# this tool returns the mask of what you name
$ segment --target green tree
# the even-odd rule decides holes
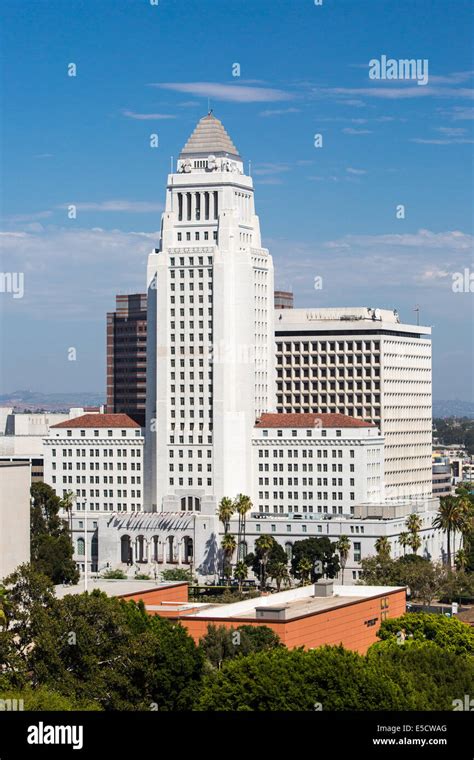
[[[265,563],[266,576],[274,579],[282,573],[279,567],[283,563],[286,567],[287,561],[287,556],[285,551],[281,545],[269,534],[264,534],[265,540],[263,543],[257,539],[255,546],[255,552],[247,555],[245,559],[246,564],[252,568],[254,575],[262,581],[262,570],[264,559]],[[268,551],[267,541],[270,546]]]
[[[223,537],[221,542],[221,546],[223,551],[224,557],[223,564],[224,576],[230,579],[232,573],[231,568],[232,557],[234,552],[236,548],[236,542],[235,538],[232,534],[226,533]]]
[[[421,545],[421,540],[419,535],[422,525],[421,519],[418,515],[413,513],[414,514],[409,515],[406,521],[406,526],[409,533],[409,538],[407,542],[410,547],[411,547],[413,554],[416,554]]]
[[[339,559],[335,542],[331,542],[327,537],[314,537],[295,542],[293,546],[293,553],[291,565],[293,576],[298,579],[301,577],[298,568],[300,560],[304,557],[310,561],[311,565],[311,581],[314,582],[323,576],[330,578],[335,578],[340,569]],[[322,569],[322,573],[316,571],[316,563],[321,561]]]
[[[219,504],[218,511],[218,517],[220,521],[223,525],[225,535],[230,532],[230,521],[233,515],[234,511],[234,507],[233,503],[231,499],[227,497],[223,497]]]
[[[243,560],[242,551],[242,545],[245,541],[246,533],[246,518],[247,514],[253,507],[250,497],[242,494],[239,494],[236,498],[233,506],[238,515],[238,531],[237,554],[238,560]]]
[[[44,685],[78,701],[91,700],[106,710],[149,709],[153,703],[160,710],[174,710],[189,709],[196,698],[203,670],[202,655],[184,628],[158,616],[148,616],[143,606],[108,597],[95,589],[91,594],[69,595],[60,600],[55,599],[50,608],[43,608],[35,613],[34,645],[28,653],[28,664],[33,686]]]
[[[364,585],[397,585],[395,578],[396,568],[395,561],[386,555],[378,555],[371,557],[366,557],[361,560],[360,584]]]
[[[271,552],[274,548],[276,541],[270,536],[265,534],[258,537],[255,543],[256,552],[261,569],[260,576],[261,588],[262,592],[266,586],[267,565],[270,558]]]
[[[440,529],[447,535],[447,564],[450,569],[452,566],[451,538],[457,529],[461,527],[461,511],[458,498],[453,496],[441,497],[438,512],[433,521],[433,527]]]
[[[388,678],[362,656],[339,647],[321,647],[313,650],[278,648],[235,658],[223,664],[222,668],[207,675],[197,708],[208,711],[313,711],[320,709],[325,711],[346,710],[396,710],[407,709],[416,704],[416,692],[406,695],[406,686]]]
[[[400,544],[403,549],[403,553],[404,557],[406,553],[406,547],[409,546],[410,542],[410,536],[409,532],[405,531],[402,531],[399,535],[399,542]]]
[[[236,565],[234,569],[234,577],[238,582],[238,586],[239,592],[242,592],[242,587],[243,581],[247,578],[248,574],[248,568],[245,562],[241,560]]]
[[[190,583],[196,582],[191,570],[186,568],[172,568],[161,571],[161,579],[166,582],[173,581],[182,581]]]
[[[386,536],[380,536],[375,543],[375,548],[377,555],[382,556],[390,557],[391,548],[391,544]]]
[[[40,482],[32,484],[31,489],[32,502],[31,511],[31,564],[38,571],[50,577],[54,584],[69,583],[76,583],[79,579],[79,573],[73,560],[73,548],[66,522],[58,516],[62,505],[61,499],[57,497],[53,489],[45,483]]]
[[[346,535],[342,535],[336,543],[336,548],[339,554],[341,568],[342,584],[344,586],[344,573],[351,547],[351,541]]]
[[[290,578],[288,569],[286,561],[281,561],[277,562],[269,562],[268,569],[268,574],[272,580],[276,582],[277,592],[280,592],[282,584],[286,585],[290,585]]]
[[[311,575],[313,568],[313,566],[310,560],[307,556],[302,556],[299,561],[296,569],[299,577],[301,581],[301,585],[304,586],[309,585],[311,581]]]
[[[89,701],[78,701],[43,686],[33,688],[29,687],[19,690],[3,690],[0,697],[4,700],[13,699],[22,700],[24,711],[42,711],[50,712],[57,711],[64,712],[69,711],[73,712],[82,711],[96,711],[100,710],[99,704]]]
[[[443,615],[426,613],[407,613],[399,617],[388,619],[382,622],[378,636],[383,641],[387,640],[398,641],[400,637],[400,631],[404,632],[406,637],[411,637],[416,640],[432,642],[443,649],[461,655],[474,655],[474,629],[454,617],[448,618]]]
[[[429,710],[453,710],[453,700],[471,692],[474,679],[474,657],[467,655],[460,655],[453,651],[448,651],[429,640],[415,639],[408,638],[400,643],[400,639],[390,638],[372,645],[368,650],[367,661],[386,677],[408,688],[409,692],[415,693],[414,704],[408,709]]]
[[[67,491],[66,493],[60,501],[60,508],[64,509],[68,516],[68,528],[70,537],[72,538],[72,515],[74,503],[76,499],[75,494],[71,491]]]
[[[240,626],[236,629],[210,624],[205,635],[200,640],[199,645],[206,659],[214,669],[220,669],[223,663],[234,658],[247,656],[248,654],[260,651],[267,651],[282,646],[278,635],[266,626]]]

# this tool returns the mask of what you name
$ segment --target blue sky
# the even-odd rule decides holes
[[[324,0],[320,7],[311,0],[160,0],[156,7],[147,0],[5,0],[2,4],[2,272],[24,272],[24,297],[0,292],[2,354],[0,393],[25,388],[44,392],[105,390],[105,313],[113,308],[115,293],[143,291],[147,253],[157,242],[167,171],[200,117],[207,112],[208,99],[246,161],[251,161],[264,244],[274,255],[277,287],[292,287],[297,306],[364,305],[398,309],[403,321],[413,322],[418,304],[422,323],[433,326],[434,398],[472,400],[473,292],[452,292],[453,272],[473,271],[473,7],[470,0]],[[374,81],[368,77],[368,61],[382,57],[428,59],[429,81],[425,87],[413,81]],[[77,204],[77,220],[68,220],[66,206]],[[159,135],[159,148],[149,148],[150,133]],[[314,134],[323,134],[323,148],[314,148]],[[76,63],[77,77],[66,75],[69,63]],[[405,219],[395,217],[398,204],[405,205]],[[323,290],[314,290],[314,277],[323,277]],[[77,360],[68,362],[69,347],[76,348]],[[234,63],[240,64],[240,78],[231,75]]]

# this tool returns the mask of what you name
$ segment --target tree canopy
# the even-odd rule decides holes
[[[35,570],[42,573],[50,578],[54,584],[69,583],[76,583],[79,578],[79,573],[73,560],[73,548],[66,521],[60,518],[59,514],[62,504],[61,500],[50,486],[41,482],[31,484],[31,491],[32,502],[31,509],[31,564]]]

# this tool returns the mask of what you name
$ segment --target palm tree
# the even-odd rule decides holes
[[[405,557],[406,551],[406,547],[409,546],[410,536],[408,532],[406,531],[402,531],[399,535],[399,542],[403,549],[403,553]]]
[[[71,491],[67,491],[61,500],[61,507],[67,512],[68,518],[68,524],[70,536],[72,537],[72,515],[73,505],[76,499],[76,495]]]
[[[283,582],[284,585],[288,585],[290,580],[288,569],[286,563],[282,562],[278,562],[271,565],[270,578],[275,581],[277,587],[277,591],[280,592],[281,586]]]
[[[262,535],[255,541],[255,548],[260,556],[261,570],[261,590],[265,590],[266,574],[266,567],[271,549],[273,548],[274,540],[270,535]]]
[[[342,586],[344,583],[344,572],[351,546],[351,542],[349,538],[345,535],[341,535],[340,539],[336,542],[336,549],[338,550],[340,559],[342,575]]]
[[[302,557],[298,564],[297,569],[301,577],[301,585],[305,586],[309,584],[313,567],[311,561],[306,557]]]
[[[455,559],[455,566],[458,571],[463,571],[468,561],[468,555],[466,551],[462,548],[456,552]]]
[[[236,541],[234,535],[227,533],[222,537],[221,546],[223,550],[224,554],[223,569],[224,574],[228,579],[230,576],[231,564],[232,556],[236,548]]]
[[[242,585],[243,581],[247,578],[248,572],[248,568],[246,564],[241,560],[237,562],[237,563],[234,569],[234,577],[238,580],[239,584],[238,588],[240,594],[242,591]]]
[[[433,527],[440,529],[447,534],[447,564],[450,569],[452,565],[451,548],[451,534],[461,527],[462,523],[462,511],[459,505],[459,499],[453,496],[441,497],[438,512],[433,521]]]
[[[218,510],[218,518],[223,524],[225,534],[229,532],[230,521],[234,512],[234,508],[233,503],[231,499],[227,497],[223,497],[219,505]]]
[[[246,515],[253,507],[250,497],[239,493],[234,502],[233,507],[239,516],[238,529],[238,533],[237,556],[239,560],[243,558],[241,549],[242,545],[245,540],[246,519]]]
[[[408,545],[412,548],[413,554],[416,554],[421,545],[421,540],[419,537],[419,532],[422,526],[421,518],[417,514],[413,514],[409,515],[406,521],[406,526],[409,533]]]
[[[459,506],[460,512],[459,529],[462,535],[462,547],[465,551],[467,548],[470,534],[474,531],[474,507],[470,500],[462,496],[459,499]]]
[[[390,558],[391,544],[386,536],[380,536],[375,543],[375,549],[378,557],[382,558]]]
[[[418,533],[411,533],[408,540],[408,543],[412,550],[413,554],[416,554],[422,543]]]

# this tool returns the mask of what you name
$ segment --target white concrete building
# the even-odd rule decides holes
[[[430,497],[432,484],[431,462],[432,428],[431,334],[430,327],[401,324],[397,312],[376,309],[338,308],[278,310],[275,315],[277,351],[277,411],[282,412],[304,412],[341,413],[370,421],[379,426],[385,441],[385,493],[387,499]]]
[[[143,454],[144,438],[140,426],[125,414],[86,414],[66,420],[51,427],[49,435],[44,441],[44,481],[53,487],[58,496],[62,497],[70,490],[76,496],[74,509],[77,513],[86,509],[91,512],[140,512],[143,505]]]
[[[274,410],[274,386],[273,261],[267,249],[261,247],[259,222],[255,210],[252,178],[244,174],[242,159],[219,120],[210,113],[201,119],[179,156],[176,172],[168,176],[165,211],[162,218],[160,246],[148,257],[148,323],[146,469],[145,510],[171,512],[184,509],[214,516],[219,502],[226,493],[250,492],[252,485],[251,437],[255,420],[262,412]]]
[[[14,571],[20,565],[30,561],[30,465],[26,462],[10,462],[0,461],[0,581]]]
[[[271,533],[290,554],[295,540],[322,535],[333,541],[346,534],[353,542],[346,572],[356,581],[361,558],[374,554],[377,537],[388,536],[394,557],[400,552],[398,537],[409,515],[416,512],[422,520],[422,553],[437,560],[441,555],[441,535],[431,527],[437,502],[431,498],[431,351],[428,328],[401,324],[395,312],[364,309],[274,310],[273,264],[269,251],[262,246],[251,177],[244,175],[243,161],[220,121],[210,113],[200,121],[178,158],[177,170],[169,175],[159,245],[148,258],[147,403],[144,470],[129,465],[140,463],[141,431],[135,423],[114,425],[95,419],[66,421],[53,428],[46,444],[49,449],[47,479],[61,496],[66,489],[76,491],[78,507],[88,506],[87,532],[84,511],[75,513],[73,528],[77,562],[84,567],[83,540],[88,540],[89,568],[122,567],[130,575],[183,564],[202,578],[214,578],[221,570],[223,528],[216,515],[221,498],[247,494],[254,505],[246,521],[246,549],[251,552],[260,534]],[[236,520],[231,519],[230,532],[237,533]]]
[[[270,414],[262,414],[255,424],[252,446],[254,466],[253,505],[259,513],[296,515],[300,520],[310,515],[354,515],[355,504],[384,501],[384,484],[383,439],[376,425],[339,414]]]

